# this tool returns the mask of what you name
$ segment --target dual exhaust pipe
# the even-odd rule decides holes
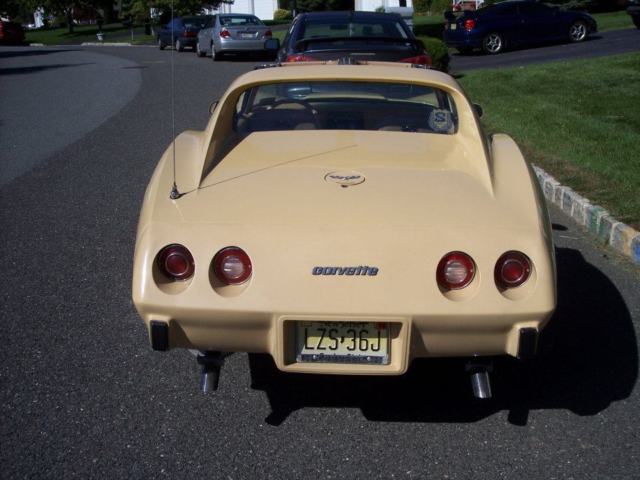
[[[198,355],[197,360],[198,364],[201,365],[200,384],[200,390],[204,393],[210,393],[218,389],[221,369],[224,364],[224,355],[220,352],[208,351]],[[467,364],[465,369],[470,375],[471,384],[474,397],[481,399],[488,399],[492,398],[492,393],[489,374],[492,369],[491,363],[471,362]]]

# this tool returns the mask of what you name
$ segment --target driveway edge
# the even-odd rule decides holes
[[[533,165],[534,171],[547,201],[556,205],[565,213],[603,243],[613,248],[631,259],[636,265],[640,265],[640,232],[621,222],[612,217],[607,210],[600,206],[594,205],[587,199],[583,197],[569,187],[562,185],[552,176],[540,167]]]

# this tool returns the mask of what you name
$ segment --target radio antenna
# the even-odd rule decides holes
[[[172,47],[170,59],[171,77],[171,83],[170,87],[171,93],[171,111],[172,133],[172,153],[173,175],[173,183],[170,195],[170,199],[175,200],[181,197],[182,195],[178,190],[176,180],[176,146],[175,142],[176,138],[175,131],[175,88],[174,90],[175,79],[174,59],[176,44],[174,36],[175,35],[174,14],[174,0],[171,0],[171,33]]]

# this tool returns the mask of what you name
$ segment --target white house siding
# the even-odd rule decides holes
[[[247,13],[252,14],[263,20],[272,20],[274,12],[278,7],[278,3],[277,0],[235,0],[233,4],[221,3],[218,10],[208,10],[208,13],[214,14],[217,13]]]
[[[391,7],[400,7],[400,0],[355,0],[354,5],[356,11],[375,11],[377,8],[382,7],[386,8]],[[406,0],[406,7],[413,7],[412,0]]]

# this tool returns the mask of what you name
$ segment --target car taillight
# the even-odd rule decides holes
[[[272,37],[272,32],[271,30],[267,30],[266,32],[265,30],[264,36],[267,37]]]
[[[291,55],[287,55],[286,62],[300,62],[319,61],[316,58],[302,54],[295,54]]]
[[[494,273],[496,284],[501,288],[513,288],[521,285],[527,281],[531,273],[531,263],[528,257],[522,253],[517,251],[510,251],[503,254],[497,261]]]
[[[439,285],[443,288],[449,290],[461,289],[469,285],[474,278],[476,269],[474,261],[470,256],[463,252],[455,251],[447,254],[441,259],[438,265],[436,274]]]
[[[164,274],[171,279],[178,280],[185,280],[189,278],[194,274],[195,268],[193,257],[187,248],[178,244],[173,244],[165,247],[157,254],[157,265]]]
[[[229,38],[231,35],[229,31],[225,28],[224,28],[220,31],[219,36],[222,38]]]
[[[195,37],[197,36],[196,32],[192,31],[185,31],[183,35],[185,37]]]
[[[430,66],[432,65],[432,59],[430,55],[426,54],[420,54],[420,55],[399,60],[399,62],[406,63],[416,64]]]
[[[475,20],[471,19],[467,19],[464,23],[464,27],[466,31],[470,31],[474,28],[476,23]]]
[[[251,261],[247,254],[241,249],[237,247],[228,247],[219,251],[215,256],[213,262],[213,270],[216,277],[222,282],[228,285],[237,285],[246,282],[250,277],[252,273],[252,266]]]

